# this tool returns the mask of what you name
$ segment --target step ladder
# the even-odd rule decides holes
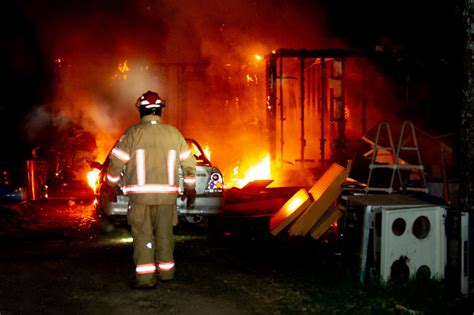
[[[367,183],[365,190],[366,193],[373,191],[392,193],[395,191],[394,187],[395,178],[395,174],[397,174],[400,186],[399,190],[404,192],[407,191],[416,191],[428,193],[428,190],[424,173],[424,167],[421,160],[418,143],[414,126],[410,121],[405,121],[402,126],[398,146],[396,152],[394,146],[391,130],[389,124],[385,122],[381,122],[378,127],[375,142],[373,143],[372,158],[369,167],[369,173]],[[390,180],[388,184],[383,187],[377,187],[372,184],[373,172],[377,169],[387,169],[391,170]],[[411,164],[405,161],[400,155],[406,151],[411,151],[416,153],[416,164]],[[391,155],[389,163],[380,164],[376,164],[377,158],[379,151],[383,151],[387,152]],[[386,141],[385,145],[380,145],[381,137],[383,129],[386,133]],[[414,182],[410,180],[411,178],[417,176],[418,178],[419,186],[409,185]],[[404,180],[401,171],[408,171],[408,181]],[[408,141],[406,141],[405,134],[409,127]]]
[[[428,190],[422,162],[415,130],[413,123],[409,121],[405,121],[402,126],[397,150],[395,158],[395,165],[397,166],[399,179],[401,186],[400,190],[404,192],[407,191],[416,191],[428,193]],[[407,151],[415,152],[415,164],[401,163],[401,153]],[[405,170],[410,171],[408,175],[408,179],[406,182],[402,177],[401,170]],[[414,177],[418,177],[417,181],[420,185],[413,186],[411,179]],[[405,132],[409,132],[408,138],[405,138]]]
[[[395,174],[398,170],[395,166],[395,162],[397,161],[395,157],[395,150],[391,130],[389,124],[386,122],[380,122],[378,126],[375,141],[371,144],[373,145],[371,162],[369,166],[369,172],[368,176],[367,185],[364,189],[366,193],[373,191],[390,193],[394,192],[393,185]],[[371,185],[372,183],[373,174],[375,169],[391,169],[391,176],[389,184],[384,187],[378,187]],[[376,164],[377,158],[381,151],[390,154],[390,163],[382,164]],[[385,136],[383,146],[381,143],[383,135]],[[381,134],[385,131],[385,135]]]

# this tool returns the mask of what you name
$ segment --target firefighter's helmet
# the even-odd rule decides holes
[[[164,106],[165,108],[165,103],[163,99],[155,92],[151,91],[148,91],[142,95],[137,101],[136,106],[139,109],[141,117],[152,114],[156,115],[161,116],[161,111]]]

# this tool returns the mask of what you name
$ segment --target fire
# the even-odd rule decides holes
[[[240,178],[238,176],[240,170],[239,166],[234,167],[233,172],[233,178],[227,181],[230,185],[228,186],[233,187],[241,188],[250,182],[256,180],[271,179],[270,155],[267,153],[263,160],[252,166],[246,171],[244,176]]]
[[[122,75],[123,80],[126,80],[127,78],[127,73],[129,70],[129,68],[127,64],[127,60],[125,60],[124,63],[120,64],[119,63],[118,69],[123,76]]]
[[[246,74],[246,81],[248,85],[253,84],[258,84],[258,80],[257,75]]]
[[[128,65],[128,61],[126,59],[123,63],[119,63],[117,67],[118,71],[118,73],[115,73],[112,77],[113,80],[127,80],[128,76],[128,71],[129,73],[130,69]]]
[[[206,145],[203,149],[205,155],[210,162],[211,159],[211,153],[212,153],[209,147],[209,145]]]
[[[124,63],[119,64],[118,68],[121,73],[126,73],[124,72],[129,71],[129,69],[127,63],[129,61],[125,60]]]
[[[87,175],[88,185],[93,189],[94,193],[96,193],[97,187],[97,180],[99,176],[100,172],[100,170],[95,168],[94,169],[88,172]]]

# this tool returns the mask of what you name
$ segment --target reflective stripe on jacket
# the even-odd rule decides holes
[[[112,149],[107,170],[107,177],[109,185],[116,185],[122,171],[124,168],[122,191],[130,196],[131,202],[150,205],[157,204],[171,204],[175,202],[178,191],[178,169],[180,165],[185,179],[185,188],[194,188],[195,183],[196,161],[186,141],[178,129],[162,122],[161,117],[154,115],[147,115],[142,118],[140,123],[129,128]]]

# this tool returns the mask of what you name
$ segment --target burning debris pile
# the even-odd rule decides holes
[[[150,1],[145,4],[132,1],[118,5],[110,2],[72,1],[67,4],[50,6],[31,3],[26,9],[26,13],[37,26],[38,37],[50,46],[44,48],[54,62],[52,86],[54,90],[45,113],[51,116],[53,123],[60,117],[73,121],[94,136],[97,145],[96,160],[102,163],[115,140],[130,124],[139,120],[132,106],[139,95],[148,89],[158,91],[168,103],[163,119],[183,131],[186,137],[195,138],[213,151],[213,160],[222,170],[229,185],[238,187],[255,178],[271,178],[265,129],[265,65],[264,54],[277,47],[333,46],[338,40],[328,38],[324,32],[323,20],[315,19],[307,14],[309,9],[319,16],[318,4],[305,4],[305,9],[287,0],[281,3],[259,2],[222,2],[210,0],[200,4],[188,0],[177,3],[173,1]],[[289,23],[280,24],[272,23],[275,16],[280,16]],[[37,14],[49,6],[48,15]],[[268,32],[268,25],[272,25],[272,31]],[[300,32],[310,28],[311,32]]]
[[[86,195],[91,193],[86,181],[91,163],[97,158],[97,147],[94,135],[82,129],[83,128],[73,123],[69,123],[63,126],[58,126],[49,134],[48,141],[43,146],[32,149],[32,158],[27,162],[28,186],[29,200],[45,199],[49,197],[59,196],[68,194],[67,190],[71,189],[78,190],[74,194]],[[51,135],[62,135],[52,138]]]
[[[274,179],[273,185],[312,186],[317,180],[315,169],[329,167],[329,151],[359,138],[369,126],[386,114],[386,107],[396,108],[395,98],[390,97],[395,85],[366,60],[350,60],[343,62],[335,56],[288,56],[283,65],[284,52],[305,47],[322,49],[347,46],[338,39],[327,35],[325,21],[320,7],[317,3],[297,4],[290,1],[277,2],[222,2],[211,0],[200,6],[193,1],[149,1],[146,5],[134,1],[113,6],[86,1],[64,4],[56,18],[46,21],[44,16],[36,14],[42,9],[33,4],[27,11],[38,27],[39,37],[52,46],[47,48],[54,61],[54,92],[45,114],[50,116],[53,126],[62,120],[71,121],[95,140],[96,149],[81,150],[87,157],[60,157],[65,161],[77,159],[103,162],[118,136],[131,124],[139,120],[133,105],[140,94],[147,90],[156,90],[169,103],[163,115],[165,121],[178,127],[186,137],[197,139],[212,152],[212,159],[224,175],[226,187],[242,187],[251,180]],[[271,81],[279,91],[272,96],[271,115],[268,106],[268,75],[265,71],[270,62],[274,62]],[[85,167],[81,166],[68,176],[86,179]],[[274,23],[277,15],[283,23]],[[55,16],[55,6],[49,16]],[[377,110],[381,97],[384,101]],[[303,114],[307,120],[303,127]],[[75,146],[64,142],[65,147]]]

